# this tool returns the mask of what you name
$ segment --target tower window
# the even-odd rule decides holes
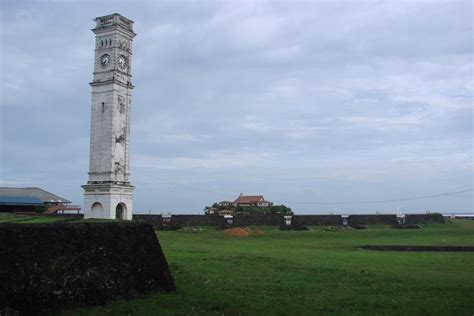
[[[105,109],[105,104],[106,103],[102,102],[102,113],[104,113]]]

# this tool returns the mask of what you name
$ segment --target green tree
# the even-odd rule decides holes
[[[275,205],[270,207],[271,214],[286,215],[293,215],[292,209],[284,205]]]

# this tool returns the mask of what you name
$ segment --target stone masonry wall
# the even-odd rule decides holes
[[[445,223],[443,216],[439,213],[432,213],[428,214],[406,214],[405,220],[405,224],[411,225],[414,224],[440,224]]]
[[[233,226],[239,227],[242,226],[279,226],[284,223],[284,218],[280,215],[260,215],[254,214],[252,215],[235,215],[233,218]]]
[[[380,214],[378,215],[350,215],[348,218],[348,223],[350,226],[357,225],[393,225],[397,224],[397,220],[396,215],[384,214]]]
[[[301,226],[338,226],[342,225],[342,215],[293,215],[291,221],[292,225]]]
[[[155,214],[151,215],[141,214],[134,214],[133,216],[133,220],[136,221],[138,221],[150,224],[155,228],[159,228],[162,227],[163,223],[162,224],[163,220],[162,215]]]
[[[50,312],[68,306],[75,306],[103,304],[111,300],[132,298],[148,292],[161,291],[173,291],[175,287],[166,259],[152,227],[149,223],[123,222],[111,222],[35,224],[0,224],[0,315],[16,314],[33,315]]]
[[[187,226],[212,226],[219,227],[224,225],[224,217],[220,216],[204,215],[171,215],[171,225],[176,227]]]
[[[223,217],[219,216],[197,215],[172,215],[171,220],[172,225],[177,227],[186,226],[206,226],[223,227],[225,221]],[[342,215],[292,215],[292,225],[303,226],[335,226],[342,225]],[[283,216],[277,215],[257,215],[236,215],[233,219],[233,226],[280,226],[284,221]],[[386,214],[374,215],[350,215],[348,219],[350,225],[393,225],[397,223],[396,215]],[[444,223],[442,215],[438,213],[430,214],[406,214],[406,224],[421,224]],[[157,215],[134,214],[133,219],[152,224],[156,228],[162,226],[162,215]]]

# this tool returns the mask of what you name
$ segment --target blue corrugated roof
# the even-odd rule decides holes
[[[43,201],[40,199],[36,197],[16,196],[0,196],[0,205],[35,205],[39,206],[43,205]]]
[[[0,196],[23,197],[36,197],[42,200],[42,202],[49,203],[71,203],[68,200],[37,187],[16,188],[8,187],[0,187]]]

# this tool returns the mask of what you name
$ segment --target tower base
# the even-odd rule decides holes
[[[89,184],[81,186],[85,190],[84,197],[84,218],[86,219],[91,218],[112,219],[132,220],[133,206],[133,194],[134,186],[127,184],[105,183],[100,184]]]

